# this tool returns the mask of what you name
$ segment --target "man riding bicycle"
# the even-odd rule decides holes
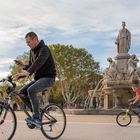
[[[133,105],[139,102],[140,102],[140,89],[138,86],[138,84],[139,84],[137,79],[133,79],[132,82],[132,90],[134,91],[135,95],[134,97],[128,100],[130,103],[130,105]],[[139,118],[138,121],[140,124],[140,103],[139,103],[137,107],[138,109],[138,114]]]
[[[46,46],[43,40],[39,41],[38,37],[35,32],[30,32],[26,34],[25,38],[27,45],[30,47],[30,51],[29,62],[26,66],[22,61],[18,60],[15,60],[15,63],[19,66],[23,68],[24,72],[20,73],[17,74],[12,77],[16,80],[17,80],[21,77],[27,77],[33,74],[34,74],[34,80],[29,83],[23,87],[20,91],[20,94],[24,95],[21,98],[25,104],[33,111],[33,115],[31,120],[31,118],[27,118],[25,119],[27,123],[32,123],[36,125],[37,124],[39,125],[41,122],[40,117],[40,113],[39,100],[37,96],[37,93],[41,92],[46,89],[53,86],[55,82],[56,72],[54,61],[51,53],[50,50],[47,45]]]

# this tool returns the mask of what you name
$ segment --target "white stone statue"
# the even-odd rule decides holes
[[[105,78],[109,80],[115,80],[117,75],[117,67],[115,63],[110,56],[107,60],[109,63],[109,67],[106,69],[104,75],[105,73]]]
[[[125,28],[126,25],[124,21],[122,23],[122,29],[120,30],[116,40],[115,43],[117,46],[117,52],[120,53],[128,53],[129,49],[130,49],[131,41],[131,34],[129,30]]]
[[[133,75],[133,74],[137,68],[137,64],[139,61],[135,54],[133,54],[128,61],[128,73],[129,77]]]

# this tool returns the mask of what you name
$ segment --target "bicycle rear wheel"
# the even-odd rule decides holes
[[[0,102],[0,139],[5,140],[11,140],[15,133],[17,125],[17,122],[16,117],[14,112],[9,105],[2,102]]]
[[[132,119],[131,114],[128,112],[124,111],[122,112],[117,115],[116,120],[117,124],[123,127],[125,127],[129,125],[131,123]]]
[[[41,126],[41,130],[45,137],[49,138],[50,139],[58,139],[63,133],[66,127],[66,117],[64,112],[62,108],[55,104],[51,104],[47,106],[43,109],[43,110],[41,114],[41,118],[42,122]]]

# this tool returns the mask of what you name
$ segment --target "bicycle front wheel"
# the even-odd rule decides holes
[[[17,126],[17,122],[16,117],[14,112],[9,105],[2,102],[0,102],[0,139],[3,140],[11,140],[15,133],[15,131]]]
[[[43,110],[41,114],[42,123],[41,128],[42,134],[43,132],[44,136],[50,139],[58,139],[63,133],[66,127],[66,117],[64,112],[62,108],[55,104],[51,104],[47,106],[43,109]]]
[[[116,118],[116,120],[117,124],[123,127],[125,127],[129,125],[131,123],[132,119],[131,114],[128,112],[124,111],[124,112],[119,113]]]

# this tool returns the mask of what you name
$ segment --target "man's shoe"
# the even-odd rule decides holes
[[[25,119],[26,122],[32,124],[34,124],[37,128],[41,128],[41,120],[39,119],[33,118],[29,118],[29,117]]]

